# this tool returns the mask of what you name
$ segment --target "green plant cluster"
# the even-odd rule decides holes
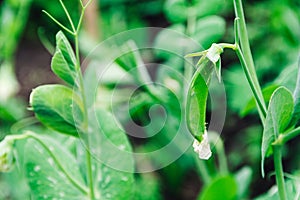
[[[300,195],[299,172],[299,142],[296,137],[300,134],[300,72],[298,62],[300,42],[300,4],[296,1],[243,1],[244,9],[241,0],[228,1],[218,0],[153,0],[141,1],[131,0],[99,1],[98,13],[100,38],[92,38],[83,23],[85,15],[92,1],[78,1],[4,0],[0,6],[0,172],[0,199],[135,199],[148,200],[171,199],[199,199],[203,200],[220,199],[298,199]],[[44,23],[44,28],[39,29],[39,38],[52,55],[50,69],[59,79],[58,83],[38,86],[31,91],[28,107],[17,93],[20,87],[16,78],[15,57],[22,33],[25,39]],[[210,123],[209,118],[214,110],[209,94],[211,90],[221,97],[220,86],[224,80],[228,106],[226,119],[222,134],[207,130]],[[167,29],[150,29],[159,31],[155,36],[145,30],[152,25],[167,26]],[[100,51],[89,52],[100,40],[104,41]],[[105,68],[106,58],[116,55],[109,69]],[[130,126],[139,125],[133,132],[141,138],[130,136]],[[153,49],[138,48],[145,45],[153,40]],[[138,154],[150,154],[146,159],[138,160]],[[46,10],[40,19],[33,21],[41,10]],[[152,60],[157,63],[152,70],[148,65]],[[83,62],[82,56],[87,56],[88,63]],[[178,134],[182,138],[173,143]],[[128,31],[126,35],[122,38],[122,31]],[[161,149],[160,154],[151,154]],[[218,83],[211,81],[215,76]],[[195,56],[198,61],[193,65]],[[109,40],[113,37],[121,40]],[[88,66],[84,72],[84,63]]]

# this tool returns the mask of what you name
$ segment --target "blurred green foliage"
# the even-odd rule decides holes
[[[229,42],[233,41],[233,10],[231,1],[217,0],[142,0],[98,0],[100,11],[98,17],[100,19],[99,30],[102,34],[102,41],[115,34],[131,29],[152,26],[166,27],[170,29],[159,32],[154,39],[148,32],[141,36],[132,36],[136,43],[146,43],[153,39],[156,50],[149,55],[143,51],[138,52],[140,59],[159,63],[153,77],[156,82],[166,86],[159,91],[168,97],[164,103],[168,115],[164,126],[155,137],[140,141],[130,138],[137,152],[152,152],[169,143],[177,131],[182,117],[178,108],[177,94],[181,99],[184,85],[181,76],[184,66],[181,56],[191,52],[205,49],[215,42],[224,41]],[[271,189],[271,190],[257,199],[275,199],[273,186],[274,178],[262,179],[258,168],[260,160],[260,149],[262,130],[254,113],[252,95],[241,68],[233,55],[225,52],[223,63],[223,72],[228,101],[227,118],[222,136],[230,170],[227,174],[220,174],[218,155],[205,164],[211,170],[207,173],[214,178],[207,183],[203,181],[201,169],[203,162],[199,164],[192,151],[188,150],[180,159],[155,173],[136,175],[136,199],[190,199],[216,199],[220,193],[227,199],[251,199]],[[244,5],[251,46],[260,83],[265,90],[264,94],[267,101],[278,84],[285,86],[291,90],[295,90],[300,44],[300,3],[296,0],[284,1],[276,0],[252,1],[243,1]],[[0,91],[4,91],[0,97],[0,139],[13,132],[11,127],[27,116],[25,100],[17,98],[18,85],[15,73],[15,56],[22,39],[38,41],[37,29],[42,27],[45,41],[54,46],[55,35],[58,29],[40,10],[45,9],[62,23],[66,24],[67,19],[57,1],[31,0],[5,0],[0,3]],[[165,120],[157,107],[149,118],[150,109],[152,105],[160,103],[159,99],[153,99],[146,88],[139,88],[131,99],[129,104],[130,116],[117,116],[124,125],[131,119],[145,127],[143,131],[144,135],[152,135],[154,129],[161,126],[161,122]],[[114,71],[98,89],[101,94],[97,98],[99,106],[109,107],[107,99],[111,96],[112,91],[120,95],[115,99],[114,106],[119,106],[126,101],[131,92],[124,88],[115,88],[119,73],[123,74],[137,64],[137,56],[129,53],[122,56],[115,63],[118,70]],[[0,174],[0,199],[30,199],[29,190],[20,165],[9,174]],[[299,168],[300,158],[295,152],[299,151],[299,141],[295,140],[285,154],[285,168],[294,173]],[[160,165],[175,151],[182,151],[176,146],[172,146],[170,151],[149,160],[151,166]],[[88,34],[82,33],[82,54],[88,53],[95,45]],[[71,17],[76,21],[79,16],[79,6],[72,0],[64,0],[65,4],[71,12]],[[288,190],[293,196],[299,189],[299,184],[291,179],[288,183]],[[198,43],[198,47],[188,43],[184,44],[177,42],[184,38],[183,34],[186,34]],[[100,56],[92,57],[95,65],[101,63],[102,58],[111,53],[109,48]],[[86,81],[95,81],[95,72],[86,72]],[[266,159],[266,174],[273,173],[270,163]],[[136,75],[128,79],[126,84],[135,84]],[[125,39],[117,44],[121,49],[126,46]],[[194,180],[185,178],[192,172]],[[163,67],[164,65],[171,66],[172,70]],[[190,189],[185,190],[186,185],[192,185]],[[242,187],[249,184],[248,190]]]

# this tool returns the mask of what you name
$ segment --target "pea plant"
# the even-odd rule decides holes
[[[185,58],[176,59],[174,55],[168,55],[161,51],[157,53],[167,59],[170,65],[180,64],[183,69],[179,67],[175,73],[167,73],[163,67],[157,69],[159,83],[151,84],[151,78],[136,44],[131,40],[123,44],[117,44],[118,49],[125,50],[125,54],[115,59],[113,64],[130,74],[130,80],[123,81],[141,86],[132,94],[124,87],[114,87],[120,78],[118,72],[116,80],[107,80],[108,83],[92,84],[95,72],[87,69],[84,74],[80,50],[85,48],[81,46],[80,33],[85,13],[92,0],[86,2],[79,0],[81,11],[79,19],[73,20],[63,0],[58,0],[69,24],[65,25],[46,11],[42,11],[62,29],[56,35],[56,47],[51,63],[51,70],[64,84],[41,85],[31,92],[29,109],[46,129],[34,127],[23,129],[21,134],[15,133],[6,136],[0,143],[0,172],[8,172],[15,168],[23,170],[30,189],[29,199],[117,199],[161,199],[158,182],[154,176],[135,174],[141,167],[156,169],[171,165],[164,169],[170,185],[176,185],[185,174],[184,170],[196,167],[204,186],[198,198],[202,200],[213,199],[244,199],[248,184],[243,178],[243,174],[234,179],[227,165],[227,156],[224,149],[224,144],[219,136],[208,129],[208,113],[210,89],[215,76],[220,83],[222,79],[221,54],[227,49],[234,51],[239,60],[253,96],[253,101],[257,109],[263,128],[261,150],[261,175],[265,178],[264,165],[266,157],[273,156],[276,181],[276,193],[257,199],[281,198],[281,200],[298,198],[300,194],[294,191],[294,183],[287,179],[294,176],[284,173],[282,157],[283,147],[300,134],[299,120],[300,116],[300,70],[295,90],[291,91],[283,86],[276,86],[267,91],[261,89],[251,52],[242,3],[242,0],[234,0],[235,19],[234,24],[234,43],[210,43],[221,38],[225,31],[225,22],[221,17],[215,16],[204,17],[197,21],[197,12],[211,14],[216,12],[215,4],[223,0],[199,1],[167,1],[165,12],[174,24],[173,29],[203,43],[207,50],[196,52],[180,48],[176,42],[166,44],[167,38],[174,38],[173,32],[162,30],[156,39],[155,49],[168,49],[176,47],[172,52],[187,54]],[[181,137],[179,141],[171,143],[170,148],[164,152],[150,157],[153,163],[135,158],[129,138],[119,122],[131,118],[143,125],[152,120],[154,124],[143,127],[146,135],[151,136],[142,146],[136,145],[134,150],[139,153],[149,153],[167,145],[177,131]],[[119,121],[114,116],[111,108],[107,108],[104,95],[106,90],[117,93],[113,105],[114,109],[122,109],[121,103],[129,103],[130,116],[123,117],[122,113]],[[164,104],[169,115],[165,123],[160,123],[165,120],[158,111],[150,121],[146,110],[157,104]],[[168,162],[175,152],[182,152],[187,151],[178,162],[182,169],[172,168],[172,164]],[[194,57],[199,58],[194,71],[189,64]],[[159,135],[150,135],[162,125]],[[189,149],[181,148],[187,144],[195,150],[196,154]],[[181,117],[187,130],[181,129]],[[117,71],[113,71],[109,78],[112,79]],[[183,78],[178,78],[177,72],[182,73]],[[91,95],[97,89],[101,94]],[[114,54],[109,47],[107,54]],[[215,154],[218,159],[215,163]]]
[[[252,91],[263,127],[263,132],[261,150],[261,168],[262,176],[265,177],[264,168],[264,163],[266,156],[273,155],[274,165],[278,192],[280,199],[290,199],[295,198],[295,194],[287,191],[287,187],[285,183],[282,161],[282,146],[300,134],[299,119],[299,84],[300,76],[298,75],[297,85],[293,93],[285,87],[281,86],[275,89],[268,101],[268,107],[266,104],[263,93],[261,89],[257,78],[251,53],[244,15],[241,0],[236,0],[234,3],[236,17],[235,22],[235,44],[230,44],[224,43],[214,44],[207,50],[202,52],[186,55],[189,57],[201,56],[197,64],[197,69],[192,78],[188,93],[186,119],[190,131],[195,138],[194,145],[194,149],[199,155],[200,159],[208,159],[211,155],[206,128],[205,114],[208,95],[208,89],[207,85],[209,85],[212,73],[216,73],[219,80],[221,80],[221,73],[220,54],[227,48],[235,51],[241,63],[246,77]],[[196,106],[199,112],[194,112]]]
[[[61,5],[70,23],[71,30],[59,22],[54,18],[48,12],[44,11],[51,19],[74,38],[75,48],[74,52],[66,36],[61,31],[56,34],[56,50],[51,63],[51,68],[54,73],[66,83],[66,85],[55,84],[39,86],[32,91],[30,98],[30,105],[36,116],[45,126],[64,135],[56,136],[55,140],[48,135],[38,133],[32,130],[28,130],[20,135],[9,135],[1,142],[0,149],[0,169],[5,172],[11,170],[15,161],[25,165],[26,172],[31,190],[31,195],[33,199],[125,199],[131,196],[134,189],[132,186],[133,182],[133,174],[128,172],[133,172],[133,158],[130,156],[125,156],[112,155],[106,151],[110,140],[105,140],[105,134],[108,138],[115,137],[112,141],[114,145],[121,146],[122,149],[131,152],[131,147],[123,131],[114,127],[117,127],[111,114],[104,110],[98,110],[90,114],[88,110],[84,85],[80,64],[78,39],[78,35],[82,22],[83,16],[87,7],[91,1],[84,5],[82,1],[80,1],[82,12],[79,20],[76,26],[62,0],[60,0]],[[98,166],[96,159],[91,156],[91,143],[97,139],[90,136],[100,132],[103,136],[101,143],[100,152],[104,152],[102,158],[114,162],[118,162],[118,166],[125,166],[126,172],[119,171],[105,165]],[[13,147],[20,145],[20,140],[27,140],[24,150],[24,160],[18,160]],[[98,122],[102,124],[100,130]],[[107,134],[114,132],[113,135]]]

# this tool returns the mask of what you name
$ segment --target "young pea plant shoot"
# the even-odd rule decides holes
[[[46,11],[43,11],[57,24],[65,31],[74,37],[75,51],[62,31],[59,31],[56,36],[56,50],[51,63],[51,68],[54,73],[66,83],[66,85],[56,84],[39,86],[33,90],[30,96],[30,102],[31,108],[34,112],[37,119],[44,125],[50,129],[63,134],[54,138],[46,134],[39,134],[30,130],[25,131],[20,135],[8,135],[0,144],[0,171],[6,172],[12,169],[15,160],[18,161],[15,152],[19,140],[26,140],[24,157],[25,169],[32,197],[35,199],[88,199],[92,200],[97,199],[127,199],[132,196],[134,191],[132,185],[134,181],[133,173],[127,173],[134,170],[133,158],[129,153],[129,156],[123,156],[115,155],[114,158],[120,162],[119,167],[126,168],[127,172],[113,169],[97,162],[95,158],[91,156],[91,141],[95,142],[94,137],[101,137],[101,145],[96,145],[103,153],[111,150],[106,146],[113,143],[116,147],[122,145],[123,149],[130,153],[131,147],[125,133],[122,129],[116,129],[117,126],[111,113],[102,109],[95,110],[93,117],[88,117],[86,97],[79,53],[79,44],[78,37],[84,14],[87,7],[91,2],[90,0],[85,4],[79,0],[81,7],[81,14],[76,26],[62,0],[59,1],[69,21],[71,29],[62,24]],[[73,148],[79,149],[81,153],[79,157],[65,145],[65,140],[73,141]],[[103,160],[111,160],[110,153],[101,154]],[[113,136],[115,139],[108,139]]]

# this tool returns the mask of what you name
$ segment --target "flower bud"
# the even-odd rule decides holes
[[[11,170],[13,166],[14,162],[13,149],[14,139],[8,136],[4,140],[0,142],[0,172],[7,172]]]

